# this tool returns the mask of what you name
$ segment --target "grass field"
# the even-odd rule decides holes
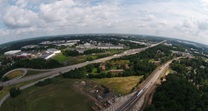
[[[4,97],[5,95],[9,93],[10,88],[14,87],[18,88],[25,85],[36,81],[41,79],[43,78],[39,78],[39,79],[32,80],[30,81],[24,82],[17,84],[9,86],[4,87],[0,92],[0,99]]]
[[[69,57],[64,56],[61,52],[60,54],[58,54],[52,59],[54,59],[60,62],[61,63],[69,59],[67,58]]]
[[[92,79],[92,81],[96,82],[96,83],[105,85],[107,87],[111,90],[118,94],[120,94],[124,95],[130,93],[133,87],[136,86],[136,85],[140,80],[143,76],[132,76],[128,77],[116,77],[112,78],[96,79]]]
[[[39,71],[27,70],[27,72],[25,76],[29,76],[38,74],[47,72],[49,71]]]
[[[17,70],[13,71],[7,75],[6,75],[9,79],[13,79],[19,77],[23,75],[23,71],[21,70]]]
[[[30,88],[23,90],[23,91],[18,97],[14,98],[10,98],[7,100],[5,102],[0,109],[0,111],[89,111],[91,110],[90,106],[92,106],[93,102],[87,97],[82,94],[78,91],[71,85],[75,81],[70,79],[66,79],[54,78],[57,79],[55,83],[41,87],[38,87],[34,86]]]

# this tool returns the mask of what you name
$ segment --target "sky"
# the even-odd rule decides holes
[[[58,35],[69,34],[92,33],[115,33],[138,34],[151,35],[169,37],[193,41],[201,43],[208,45],[208,0],[0,0],[0,44],[8,42],[22,39],[38,37],[43,36]]]

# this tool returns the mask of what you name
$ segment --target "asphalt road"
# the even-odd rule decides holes
[[[171,60],[167,62],[156,69],[146,80],[144,84],[142,84],[142,85],[138,91],[128,100],[115,111],[130,111],[134,108],[135,104],[139,102],[143,102],[143,100],[141,100],[141,97],[145,95],[152,86],[153,88],[153,85],[163,72],[168,68],[170,64],[173,60]],[[179,59],[178,57],[177,59]]]
[[[28,81],[36,79],[45,77],[53,75],[57,75],[61,74],[65,72],[67,72],[76,68],[79,68],[85,66],[89,64],[96,63],[98,63],[113,59],[114,58],[118,58],[124,56],[132,55],[137,53],[141,53],[140,52],[152,47],[154,47],[160,44],[165,42],[166,41],[161,41],[163,42],[160,42],[144,48],[133,49],[125,51],[119,54],[115,54],[115,55],[99,59],[91,61],[89,61],[73,65],[67,66],[64,67],[51,69],[52,71],[44,73],[43,73],[36,75],[25,77],[17,79],[4,82],[0,83],[0,86],[7,86],[19,83]],[[45,70],[47,70],[46,68]]]

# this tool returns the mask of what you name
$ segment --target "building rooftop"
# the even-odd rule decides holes
[[[47,49],[47,51],[51,53],[59,52],[60,50],[53,48]]]
[[[20,50],[10,50],[12,51],[8,51],[3,54],[5,55],[13,55],[18,53],[22,51]]]

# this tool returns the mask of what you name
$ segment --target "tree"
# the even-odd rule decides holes
[[[9,77],[5,76],[2,78],[2,82],[9,81],[10,80]]]
[[[12,87],[10,90],[10,96],[13,98],[17,97],[21,92],[19,89],[19,88]]]
[[[97,68],[97,73],[100,73],[101,71],[101,69],[99,68]]]
[[[166,77],[167,81],[162,83],[162,85],[161,85],[157,88],[152,100],[152,104],[154,107],[156,111],[194,111],[199,107],[197,106],[199,99],[200,101],[200,92],[196,87],[181,76],[179,75],[173,74],[171,74]]]
[[[79,54],[79,52],[75,50],[62,50],[63,55],[68,56],[78,56]]]
[[[113,77],[111,73],[109,71],[106,75],[107,78],[109,78]]]
[[[81,78],[85,77],[85,74],[81,71],[79,70],[81,69],[74,69],[76,70],[72,70],[63,74],[62,77],[67,78],[81,79]]]

